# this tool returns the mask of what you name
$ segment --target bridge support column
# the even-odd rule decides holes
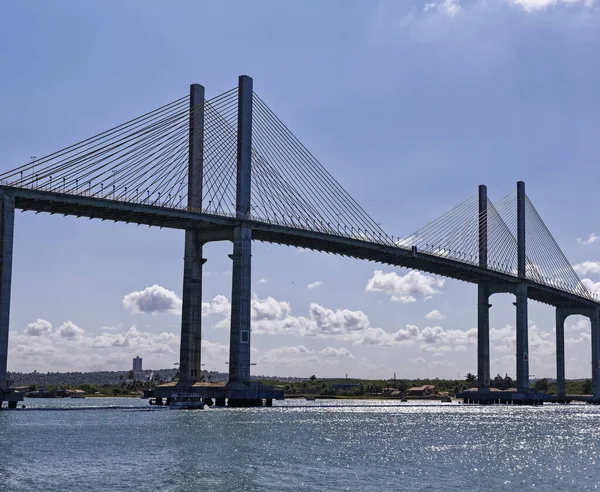
[[[529,370],[528,347],[528,307],[527,284],[521,283],[516,286],[516,355],[517,387],[519,391],[528,391],[529,387]]]
[[[8,347],[10,304],[13,247],[14,223],[15,200],[12,195],[4,192],[0,194],[0,303],[0,397],[3,390],[7,388],[7,369]]]
[[[251,252],[252,230],[247,221],[250,217],[251,205],[251,161],[252,139],[252,107],[253,87],[252,78],[240,75],[238,94],[237,172],[236,201],[236,218],[240,221],[234,230],[232,262],[232,287],[231,310],[229,377],[229,383],[246,383],[250,381],[251,301]]]
[[[480,284],[478,287],[478,373],[478,391],[489,391],[490,385],[490,357],[489,334],[489,309],[491,306],[489,303],[489,294],[487,286]]]
[[[557,397],[566,397],[565,382],[565,366],[564,329],[565,321],[568,315],[561,308],[556,308],[556,361]]]
[[[517,388],[521,391],[529,391],[528,332],[528,312],[527,305],[528,293],[526,281],[526,231],[525,200],[526,198],[524,182],[520,181],[517,184],[517,262],[518,276],[523,281],[516,286],[516,370]]]
[[[197,231],[185,231],[184,274],[182,296],[182,317],[179,380],[183,383],[191,384],[200,380],[201,372],[202,315],[202,269],[206,259],[202,258],[202,250],[203,244]]]
[[[235,228],[234,233],[234,240],[233,253],[231,257],[233,261],[232,270],[231,324],[230,339],[229,382],[248,382],[250,378],[250,345],[251,299],[251,227],[244,224]]]
[[[202,265],[206,260],[202,258],[202,249],[203,243],[199,233],[188,229],[185,233],[184,274],[182,296],[182,317],[180,355],[179,381],[185,384],[192,384],[201,378],[201,350],[202,328],[201,324],[202,308]],[[202,211],[203,161],[204,127],[204,87],[193,83],[190,87],[189,153],[188,174],[188,210]]]
[[[593,399],[600,402],[600,309],[595,308],[590,317],[591,326],[592,362],[592,387]]]
[[[478,389],[480,392],[489,391],[490,385],[490,359],[489,336],[489,307],[490,309],[489,299],[490,293],[487,285],[479,284],[478,289]],[[483,268],[487,268],[488,259],[487,200],[487,187],[484,185],[479,185],[479,222],[478,226],[479,238],[479,246],[478,250],[479,258],[479,266]]]

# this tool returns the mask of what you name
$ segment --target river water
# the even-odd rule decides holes
[[[0,411],[0,491],[128,491],[132,490],[197,491],[320,490],[324,491],[467,490],[590,490],[600,488],[600,407],[582,405],[530,407],[502,406],[481,407],[434,402],[414,403],[358,400],[274,402],[274,408],[232,409],[225,408],[189,411],[150,407],[144,399],[91,399],[26,400],[27,410]]]

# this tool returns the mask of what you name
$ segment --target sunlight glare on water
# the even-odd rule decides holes
[[[600,487],[599,407],[582,405],[530,407],[504,406],[472,406],[434,402],[402,403],[393,401],[331,400],[274,402],[274,408],[233,409],[215,408],[198,411],[181,411],[151,407],[142,399],[89,399],[81,400],[26,400],[27,410],[0,411],[0,481],[3,490],[18,491],[42,490],[49,491],[153,490],[172,491],[199,490],[209,487],[211,491],[242,490],[357,490],[366,491],[409,490],[510,490],[517,488],[544,490],[592,490]]]

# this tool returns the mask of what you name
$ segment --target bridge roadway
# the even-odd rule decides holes
[[[251,227],[253,240],[304,248],[417,270],[475,284],[489,284],[494,293],[515,293],[517,285],[522,284],[523,279],[475,265],[395,246],[332,234],[273,224],[257,220],[245,220]],[[50,191],[33,190],[3,185],[0,190],[15,197],[15,208],[25,211],[43,212],[96,219],[184,230],[198,230],[204,242],[233,240],[233,230],[241,222],[234,217],[196,212],[161,206]],[[524,280],[528,288],[528,298],[555,307],[574,310],[599,307],[600,303],[587,298],[530,280]]]

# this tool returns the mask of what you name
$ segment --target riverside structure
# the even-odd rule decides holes
[[[13,408],[22,397],[7,378],[7,366],[14,216],[15,209],[70,215],[185,230],[179,382],[157,387],[152,394],[158,404],[183,391],[200,395],[221,405],[240,406],[270,405],[273,399],[283,398],[283,390],[251,381],[251,252],[253,240],[300,247],[428,272],[478,285],[478,400],[494,401],[490,391],[489,300],[494,293],[509,293],[516,297],[516,354],[517,392],[524,402],[530,397],[527,303],[530,298],[556,308],[557,387],[559,396],[565,397],[564,323],[567,316],[576,314],[589,317],[592,326],[591,343],[593,394],[590,401],[600,401],[600,303],[582,284],[526,194],[524,182],[518,182],[516,190],[494,204],[487,198],[487,187],[480,186],[479,193],[420,230],[401,239],[387,234],[324,168],[254,92],[252,78],[241,75],[238,86],[207,101],[203,85],[191,84],[190,94],[110,130],[0,175],[0,399]],[[223,387],[199,382],[201,371],[203,245],[213,241],[231,241],[232,278],[229,380]]]

